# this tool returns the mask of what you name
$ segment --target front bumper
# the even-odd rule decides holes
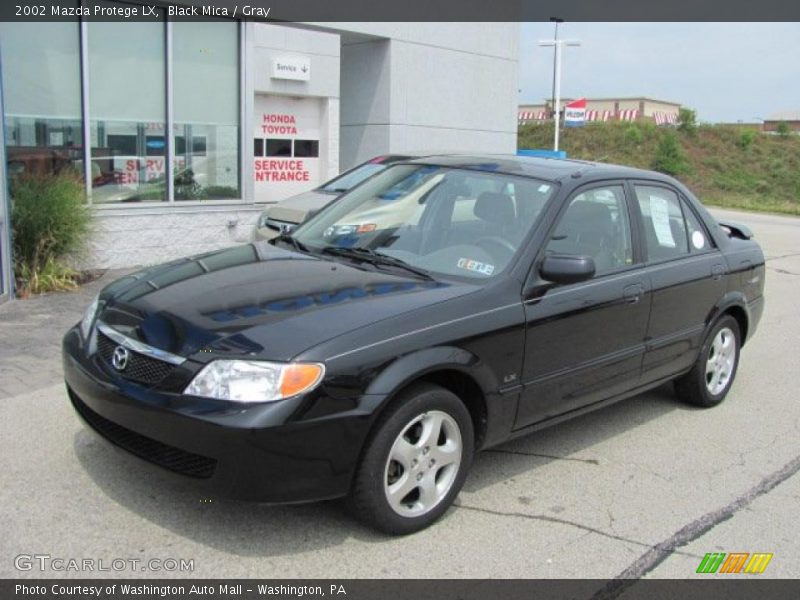
[[[222,496],[276,503],[310,501],[345,496],[349,491],[352,477],[376,407],[383,399],[371,396],[352,401],[336,400],[342,410],[331,411],[331,399],[299,397],[273,403],[246,405],[190,397],[145,387],[117,376],[95,355],[86,353],[79,331],[74,327],[63,339],[63,365],[68,394],[76,411],[90,428],[112,443],[154,464],[195,479],[204,492]]]

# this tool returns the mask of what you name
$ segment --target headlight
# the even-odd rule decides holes
[[[257,228],[261,229],[267,227],[267,222],[269,218],[268,211],[263,211],[258,219]]]
[[[316,363],[278,363],[259,361],[231,360],[215,360],[204,367],[194,378],[183,394],[240,402],[270,402],[279,400],[312,390],[321,382],[325,371],[324,365]]]
[[[93,324],[97,312],[99,301],[99,295],[94,298],[92,302],[86,310],[80,324],[80,331],[84,339],[88,339],[89,333]]]

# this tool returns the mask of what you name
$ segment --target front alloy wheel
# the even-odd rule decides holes
[[[462,401],[450,391],[435,385],[424,383],[411,387],[396,397],[378,420],[368,441],[361,461],[356,471],[349,503],[354,515],[372,527],[389,534],[406,534],[416,532],[430,525],[446,511],[460,491],[472,460],[474,437],[471,416]]]
[[[431,510],[445,498],[453,485],[461,463],[462,443],[460,428],[454,419],[445,412],[434,410],[415,417],[405,426],[391,448],[385,470],[384,487],[387,500],[394,511],[401,516],[410,517],[423,515]]]

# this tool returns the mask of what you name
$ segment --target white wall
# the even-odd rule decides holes
[[[313,31],[292,27],[253,23],[254,62],[253,67],[255,75],[254,84],[256,93],[273,93],[287,95],[327,97],[339,97],[340,38],[338,34]],[[309,57],[311,64],[311,81],[299,81],[276,79],[271,78],[271,62],[273,57],[284,57],[288,55]]]
[[[362,35],[343,34],[341,75],[341,167],[347,168],[376,154],[416,150],[509,153],[516,152],[519,25],[515,23],[346,23],[336,25],[345,31]],[[365,37],[365,33],[389,37],[385,39]]]
[[[170,208],[161,207],[96,211],[91,239],[86,257],[79,261],[79,266],[86,268],[119,268],[155,264],[194,254],[206,252],[250,241],[254,226],[263,207],[259,205],[238,205],[232,206],[180,207]]]

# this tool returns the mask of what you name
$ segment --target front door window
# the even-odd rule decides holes
[[[601,275],[622,269],[632,264],[633,258],[630,223],[622,185],[614,185],[595,188],[582,192],[573,198],[555,230],[547,247],[547,252],[553,253],[589,256],[595,260],[596,275]]]

